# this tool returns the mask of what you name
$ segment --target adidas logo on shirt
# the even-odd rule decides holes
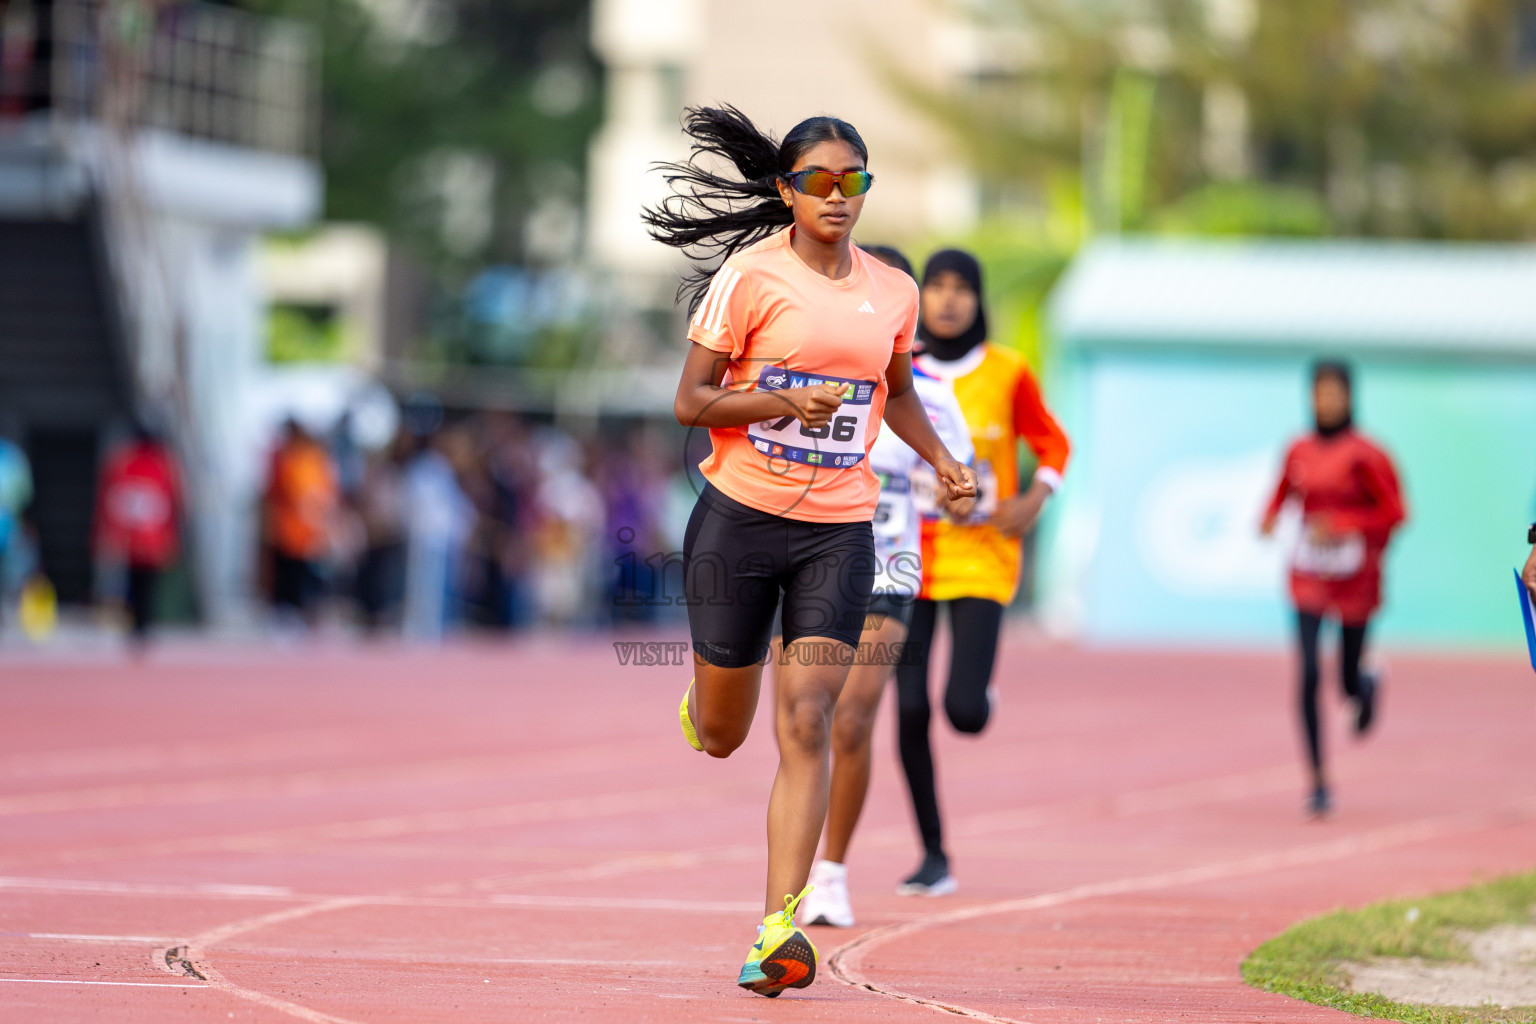
[[[876,311],[869,301],[866,300],[859,308],[857,312],[874,314]]]

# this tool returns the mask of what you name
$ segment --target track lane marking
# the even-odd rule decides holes
[[[1278,769],[1273,767],[1208,779],[1198,779],[1122,795],[1131,799],[1077,799],[1046,806],[1040,810],[1075,815],[1090,812],[1115,817],[1252,795],[1256,786],[1271,784]],[[233,936],[270,925],[354,906],[415,902],[411,897],[351,897],[320,901],[239,921],[208,931],[190,941],[185,954],[212,983],[234,994],[319,1024],[356,1024],[307,1016],[308,1009],[231,983],[209,964],[212,947]],[[716,861],[721,851],[706,852],[697,850],[622,858],[611,864],[586,865],[567,873],[553,872],[536,873],[533,877],[547,881],[557,874],[567,881],[582,877],[611,877],[616,874],[662,867],[685,867],[703,863],[706,856]],[[513,879],[495,876],[471,884],[471,888],[490,888],[511,883]],[[761,855],[759,846],[726,847],[726,852],[749,856]],[[969,1016],[998,1024],[1019,1024],[975,1012]],[[883,831],[889,841],[908,833],[894,826]],[[504,896],[499,899],[507,905],[519,905],[527,897]],[[995,823],[983,823],[983,830],[1000,827]],[[904,995],[896,997],[922,1002]],[[455,888],[462,889],[464,883],[455,883]]]
[[[185,984],[158,982],[129,982],[90,980],[22,978],[0,977],[0,982],[11,983],[57,984],[98,986],[174,988],[207,988],[213,986],[200,982],[193,982]]]
[[[292,891],[285,887],[257,885],[214,883],[200,883],[188,885],[59,879],[11,876],[0,876],[0,891],[9,889],[48,892],[52,894],[73,893],[179,896],[206,896],[225,898],[293,899]]]
[[[1409,821],[1320,843],[1311,843],[1276,852],[1217,861],[1191,867],[1080,885],[1024,897],[971,905],[872,930],[833,951],[827,959],[828,971],[845,984],[889,998],[993,1024],[1029,1024],[1024,1021],[913,994],[869,980],[860,970],[866,954],[891,940],[925,930],[990,916],[1039,910],[1102,897],[1155,891],[1249,876],[1354,857],[1368,853],[1496,827],[1507,827],[1512,819],[1524,823],[1536,818],[1536,799],[1527,799],[1471,811]]]
[[[431,834],[587,818],[674,810],[679,807],[697,808],[709,801],[726,802],[760,792],[760,787],[742,782],[724,782],[684,786],[666,786],[651,789],[441,811],[423,811],[375,818],[290,827],[237,834],[38,853],[29,858],[0,858],[0,862],[34,861],[52,866],[116,858],[164,857],[198,852],[262,852],[290,841],[348,841]]]
[[[204,949],[228,938],[264,927],[331,911],[364,904],[367,899],[359,897],[341,897],[242,919],[201,932],[181,947],[181,957],[192,964],[211,986],[238,998],[270,1008],[312,1024],[361,1024],[353,1020],[329,1014],[231,982],[219,971],[208,963]],[[155,964],[167,964],[169,957],[167,948],[157,948],[153,955]]]
[[[143,943],[174,945],[182,940],[178,937],[126,935],[104,935],[32,932],[0,932],[0,938],[19,938],[97,944],[130,943],[136,944]]]
[[[572,800],[472,808],[449,812],[430,812],[356,821],[143,844],[59,851],[30,858],[51,864],[77,863],[114,857],[164,856],[200,852],[259,852],[279,850],[292,841],[351,841],[448,831],[456,827],[495,827],[500,824],[521,824],[538,818],[502,818],[522,808],[539,808]],[[956,835],[984,835],[1015,828],[1028,828],[1088,817],[1125,817],[1232,799],[1241,799],[1294,784],[1294,766],[1265,767],[1216,777],[1188,780],[1127,793],[1080,797],[1009,811],[985,813],[958,818],[953,826]],[[699,801],[715,794],[733,798],[748,789],[741,784],[708,784],[681,790],[666,788],[642,792],[653,795],[684,791]],[[860,841],[882,845],[905,841],[910,829],[895,825],[869,831]],[[623,795],[570,798],[583,804]],[[430,819],[429,827],[413,828],[412,824]],[[596,810],[583,810],[580,814],[596,814]],[[542,820],[562,820],[557,816]]]
[[[521,768],[536,767],[552,775],[597,771],[591,767],[595,755],[611,757],[639,747],[639,742],[626,745],[606,744],[557,752],[564,769],[551,764],[551,753],[538,757],[524,752],[430,759],[360,766],[333,767],[198,779],[126,783],[0,796],[0,817],[245,800],[297,798],[319,795],[355,786],[425,785],[449,783],[482,776],[499,777]]]

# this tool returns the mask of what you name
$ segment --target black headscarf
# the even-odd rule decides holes
[[[946,249],[932,254],[924,269],[922,285],[926,286],[938,274],[945,271],[954,271],[966,282],[977,297],[977,314],[971,326],[952,338],[940,338],[930,333],[920,319],[917,334],[919,340],[923,343],[925,352],[942,361],[959,360],[987,338],[988,332],[980,263],[971,255],[958,249]]]
[[[1341,360],[1326,359],[1315,362],[1312,374],[1314,386],[1322,379],[1331,378],[1342,384],[1346,392],[1351,398],[1350,406],[1340,422],[1326,427],[1315,421],[1314,425],[1317,435],[1324,438],[1332,438],[1352,428],[1352,370],[1348,363]]]

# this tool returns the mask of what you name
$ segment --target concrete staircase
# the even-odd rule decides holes
[[[129,385],[93,224],[88,215],[74,221],[0,221],[0,429],[19,435],[32,464],[36,490],[30,517],[37,525],[42,566],[65,602],[84,602],[91,598],[92,570],[90,541],[98,464],[106,428],[127,422]]]

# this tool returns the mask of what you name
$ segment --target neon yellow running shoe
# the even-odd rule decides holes
[[[682,731],[687,742],[694,750],[702,752],[704,748],[689,717],[688,710],[688,696],[694,687],[691,679],[689,687],[685,692],[679,710],[679,715]]]
[[[767,915],[760,927],[759,936],[740,972],[737,985],[767,997],[777,997],[785,988],[805,988],[814,981],[819,954],[809,938],[795,925],[794,912],[799,903],[813,888],[808,885],[796,896],[785,895],[785,910]]]

